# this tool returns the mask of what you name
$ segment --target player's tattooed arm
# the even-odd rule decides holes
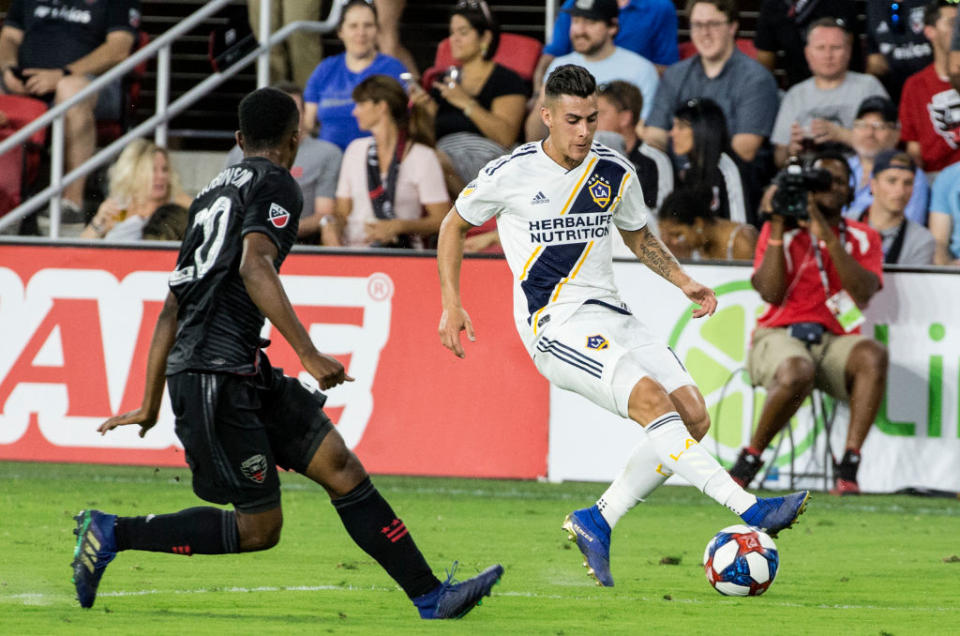
[[[626,245],[637,255],[638,259],[654,272],[681,289],[688,298],[700,307],[693,310],[693,316],[697,318],[713,314],[717,306],[716,296],[712,289],[699,283],[687,275],[676,259],[656,235],[651,232],[647,226],[635,231],[621,231]]]
[[[653,271],[665,279],[680,287],[683,281],[676,280],[677,274],[683,272],[676,259],[655,234],[654,234],[645,226],[639,230],[631,232],[623,231],[622,235],[627,245],[640,261]]]

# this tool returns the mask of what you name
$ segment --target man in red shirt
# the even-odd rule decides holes
[[[907,79],[903,88],[900,106],[901,137],[906,143],[906,150],[927,173],[939,171],[960,159],[960,95],[948,82],[948,60],[952,31],[958,7],[943,0],[935,0],[927,5],[924,11],[924,34],[933,45],[934,55],[933,63]]]
[[[861,447],[880,406],[886,384],[888,353],[882,345],[860,334],[861,309],[882,286],[883,254],[879,235],[866,224],[842,217],[842,208],[852,199],[852,174],[842,154],[821,151],[815,166],[831,173],[833,183],[829,190],[808,195],[807,219],[792,219],[782,214],[776,196],[758,240],[751,282],[770,307],[759,319],[746,365],[754,386],[764,386],[768,394],[750,445],[742,450],[730,475],[744,486],[753,480],[763,463],[760,456],[771,440],[787,423],[815,387],[850,405],[850,419],[845,452],[836,470],[835,494],[859,494],[857,478]]]

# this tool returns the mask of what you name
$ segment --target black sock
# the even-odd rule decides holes
[[[860,462],[860,452],[851,449],[847,449],[837,467],[837,477],[843,480],[857,482],[857,474]]]
[[[367,478],[349,493],[332,501],[347,531],[358,546],[375,559],[402,588],[411,599],[433,590],[440,582],[433,574],[402,521],[398,519],[391,507]]]
[[[118,551],[127,549],[184,554],[221,554],[238,552],[238,534],[235,511],[210,507],[194,507],[170,514],[135,517],[118,517],[115,526],[115,534]]]

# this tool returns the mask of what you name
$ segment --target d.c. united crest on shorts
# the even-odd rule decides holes
[[[257,454],[248,458],[241,463],[241,470],[244,476],[259,484],[263,483],[265,479],[267,470],[267,464],[266,457],[262,454]]]
[[[595,174],[588,183],[587,189],[593,201],[602,209],[606,208],[610,201],[611,193],[611,188],[609,182],[602,176]]]
[[[268,212],[268,219],[276,228],[282,228],[286,226],[290,218],[290,214],[284,207],[272,202]]]

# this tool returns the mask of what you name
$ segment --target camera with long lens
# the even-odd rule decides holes
[[[778,186],[772,201],[772,206],[775,213],[785,216],[800,219],[808,218],[807,202],[809,192],[821,192],[829,190],[832,185],[832,174],[825,169],[813,167],[812,162],[806,161],[793,157],[784,169],[774,177],[773,183]]]

